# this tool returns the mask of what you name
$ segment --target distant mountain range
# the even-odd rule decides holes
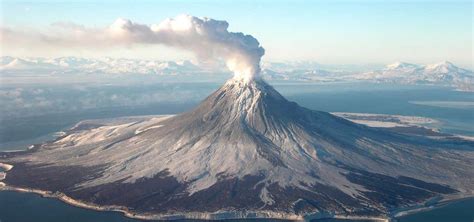
[[[267,68],[262,71],[262,75],[269,80],[282,80],[305,81],[331,82],[344,81],[368,81],[378,83],[416,84],[423,84],[447,86],[451,86],[463,91],[474,91],[474,75],[472,71],[458,67],[449,62],[445,61],[440,63],[427,65],[422,65],[400,62],[393,63],[382,68],[375,69],[371,71],[353,71],[346,69],[333,70],[318,68],[321,66],[316,66],[310,69],[282,69],[281,63],[275,66],[267,65]]]
[[[266,62],[262,64],[262,76],[268,80],[279,80],[325,82],[358,81],[368,81],[378,83],[417,84],[423,84],[451,86],[464,91],[474,91],[474,75],[472,71],[458,67],[450,62],[445,61],[440,63],[428,65],[421,65],[402,62],[398,62],[382,67],[373,65],[361,66],[336,66],[324,65],[313,62]],[[218,65],[211,68],[205,68],[188,60],[180,61],[168,61],[108,58],[94,59],[89,59],[73,57],[64,57],[51,59],[45,58],[18,58],[6,56],[0,58],[0,74],[7,75],[16,75],[41,73],[42,74],[82,73],[125,74],[179,75],[193,75],[197,73],[209,73],[218,70],[222,73],[226,70],[223,64]]]
[[[363,73],[359,75],[355,75],[356,79],[363,80],[368,80],[380,82],[407,83],[405,84],[425,84],[448,85],[454,86],[466,90],[474,90],[474,73],[470,70],[460,68],[449,62],[445,61],[440,63],[428,65],[421,65],[399,62],[386,66],[384,69]]]
[[[63,57],[51,59],[41,58],[18,58],[5,56],[0,58],[0,73],[5,74],[30,74],[35,72],[39,72],[51,74],[70,73],[93,73],[116,74],[152,74],[167,75],[186,74],[205,71],[204,69],[187,60],[181,61],[168,61],[146,60],[124,59],[105,58],[99,59],[89,59],[73,57]]]

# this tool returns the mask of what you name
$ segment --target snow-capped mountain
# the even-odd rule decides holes
[[[386,82],[401,84],[425,84],[451,86],[461,90],[474,91],[474,75],[472,71],[460,68],[449,62],[445,62],[429,65],[421,65],[399,62],[388,65],[381,69],[365,72],[349,69],[345,66],[341,68],[333,67],[313,62],[265,62],[262,66],[262,76],[267,80],[282,80],[316,82],[335,82],[368,81],[377,83]],[[207,68],[201,64],[196,64],[190,61],[167,61],[107,58],[95,59],[88,59],[73,57],[64,57],[51,59],[43,58],[17,58],[5,56],[0,58],[0,74],[7,74],[11,76],[26,74],[53,74],[57,75],[64,74],[140,74],[163,75],[187,75],[219,73],[223,75],[227,72],[224,64],[215,65]]]
[[[22,70],[30,69],[39,70],[52,70],[57,68],[55,64],[39,62],[34,60],[27,60],[19,58],[16,58],[9,57],[5,58],[2,58],[2,64],[0,68],[0,70],[4,71],[7,70],[17,70],[15,71]]]
[[[262,74],[266,80],[281,80],[304,81],[320,82],[363,81],[368,81],[377,83],[386,82],[401,84],[427,84],[434,85],[451,86],[461,90],[474,91],[474,75],[472,71],[460,68],[449,62],[445,62],[429,65],[420,65],[402,62],[397,62],[388,65],[381,69],[365,72],[332,69],[332,70],[321,68],[322,66],[318,64],[312,64],[312,66],[305,66],[306,68],[297,68],[293,65],[284,65],[280,63],[269,63],[265,65]]]
[[[356,79],[383,82],[389,82],[411,84],[432,84],[452,86],[457,86],[461,84],[474,84],[474,75],[472,71],[457,67],[448,61],[430,65],[418,65],[399,62],[386,66],[384,69],[380,70],[363,73],[355,76]]]
[[[432,83],[441,82],[451,83],[454,82],[462,82],[474,79],[474,75],[472,71],[460,68],[449,62],[445,61],[445,62],[425,66],[423,70],[424,81]]]
[[[349,74],[345,72],[333,72],[325,70],[319,69],[305,70],[301,69],[288,71],[279,72],[268,69],[263,69],[261,74],[265,80],[281,80],[300,81],[323,82],[331,82],[340,81]]]
[[[397,62],[392,64],[387,65],[384,69],[380,70],[372,71],[356,75],[355,74],[355,78],[360,80],[383,81],[387,81],[389,80],[394,81],[409,82],[408,78],[409,79],[414,78],[417,73],[423,67],[415,64],[406,63],[402,62]]]
[[[166,218],[170,215],[179,215],[183,217],[208,218],[211,213],[222,213],[224,218],[257,216],[261,217],[298,218],[311,214],[324,215],[386,216],[392,209],[416,204],[436,196],[451,195],[472,195],[474,191],[474,172],[470,169],[474,162],[474,142],[448,137],[433,138],[395,133],[387,130],[360,125],[325,112],[309,110],[287,100],[263,80],[247,82],[231,79],[191,111],[174,116],[165,116],[133,118],[112,122],[82,122],[55,141],[43,144],[26,152],[0,154],[0,162],[14,165],[4,180],[7,185],[62,192],[74,199],[98,205],[126,207],[133,214],[156,215],[150,218]]]
[[[154,74],[165,75],[188,74],[198,72],[203,72],[203,69],[189,61],[169,61],[147,60],[123,59],[106,58],[96,59],[88,59],[73,57],[64,57],[51,59],[43,58],[24,58],[2,57],[0,65],[0,73],[14,74],[17,73],[21,74],[28,73],[43,73],[54,74],[71,73],[124,74]]]

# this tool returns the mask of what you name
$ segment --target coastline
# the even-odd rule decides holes
[[[194,212],[169,214],[136,213],[131,211],[126,207],[113,205],[103,206],[76,200],[60,192],[54,192],[35,189],[9,186],[0,181],[0,191],[10,191],[26,193],[33,193],[45,198],[51,198],[59,200],[69,205],[81,208],[98,211],[120,212],[126,217],[133,219],[144,220],[182,220],[186,219],[195,220],[208,220],[241,219],[275,219],[301,221],[307,221],[315,219],[332,219],[355,220],[367,220],[381,222],[386,222],[397,221],[397,218],[406,216],[422,212],[430,211],[453,203],[467,199],[474,198],[474,195],[461,195],[450,197],[446,197],[428,205],[426,204],[429,200],[414,206],[393,210],[388,217],[375,217],[361,216],[339,215],[324,213],[319,213],[304,215],[289,214],[281,212],[261,211],[235,212],[237,211],[205,212]]]
[[[208,220],[241,219],[274,219],[298,221],[308,221],[314,219],[334,219],[357,220],[361,220],[379,222],[390,222],[392,218],[384,217],[352,216],[350,215],[337,215],[318,212],[313,214],[299,215],[282,212],[264,211],[249,211],[245,212],[229,211],[205,212],[193,212],[170,214],[137,213],[130,211],[127,207],[114,205],[104,206],[85,202],[74,199],[61,192],[54,192],[37,189],[11,186],[2,182],[0,182],[0,191],[10,191],[26,193],[33,193],[45,198],[51,198],[59,200],[69,205],[90,210],[101,211],[120,212],[126,217],[133,219],[144,220],[182,220],[186,219],[195,220]],[[0,163],[0,169],[4,170],[0,172],[0,181],[2,181],[7,175],[7,171],[11,170],[14,166],[9,164]],[[17,151],[21,153],[25,151]]]
[[[405,207],[394,209],[385,217],[352,216],[346,215],[336,215],[328,213],[318,213],[303,215],[299,215],[282,212],[262,211],[252,211],[246,212],[228,211],[206,212],[193,212],[170,214],[136,213],[124,206],[108,205],[103,206],[74,199],[61,192],[54,192],[35,189],[10,186],[1,181],[6,177],[8,171],[14,167],[13,165],[0,163],[0,191],[11,191],[27,193],[34,193],[46,198],[52,198],[57,199],[67,204],[77,207],[98,211],[103,211],[120,212],[126,217],[134,219],[145,220],[179,220],[184,219],[207,220],[236,219],[275,219],[304,221],[314,219],[334,219],[357,220],[384,221],[396,221],[397,218],[421,212],[433,210],[451,203],[474,197],[474,194],[467,194],[440,196],[434,201],[430,199],[412,206]],[[41,146],[41,144],[30,145],[27,150],[18,150],[0,151],[0,154],[3,153],[29,152],[33,151]],[[68,133],[64,133],[55,139],[63,138]]]
[[[429,202],[432,200],[428,200],[423,203],[410,207],[400,209],[396,209],[391,212],[390,214],[390,218],[395,219],[406,216],[411,215],[418,213],[425,212],[437,209],[453,203],[469,199],[474,198],[474,194],[469,194],[471,195],[457,195],[441,197],[437,200],[431,203],[427,204],[427,202]]]
[[[324,213],[318,212],[313,214],[299,215],[282,212],[262,211],[250,211],[246,212],[228,211],[206,212],[193,212],[170,214],[136,213],[123,206],[111,205],[107,205],[103,206],[74,199],[61,192],[54,192],[37,189],[11,186],[2,182],[0,182],[0,191],[10,191],[26,193],[33,193],[45,198],[51,198],[59,200],[69,205],[90,210],[101,211],[120,212],[126,217],[133,219],[144,220],[182,220],[186,219],[195,220],[213,220],[236,219],[275,219],[301,221],[307,221],[315,219],[330,219],[359,220],[385,222],[397,221],[397,218],[436,209],[458,201],[474,198],[474,194],[463,194],[459,195],[438,196],[425,201],[416,205],[395,209],[390,212],[386,217],[377,217],[346,215],[336,215],[328,213]],[[4,169],[0,174],[0,181],[6,177],[6,172],[15,166],[8,164],[0,163],[0,169]]]
[[[182,220],[186,219],[195,220],[209,220],[242,219],[276,219],[298,221],[308,221],[314,219],[334,219],[357,220],[366,220],[378,222],[388,222],[392,220],[390,218],[380,217],[355,216],[343,215],[336,215],[324,213],[317,213],[310,215],[298,215],[281,212],[263,211],[257,211],[239,212],[235,211],[201,212],[194,212],[170,214],[135,213],[131,211],[126,207],[113,205],[109,206],[101,206],[96,204],[88,203],[74,199],[60,192],[55,192],[40,190],[39,189],[25,188],[11,186],[1,183],[0,186],[0,191],[10,191],[26,193],[33,193],[45,198],[51,198],[59,200],[69,205],[81,208],[98,211],[120,212],[126,217],[133,219],[144,220]]]
[[[143,220],[177,220],[184,219],[207,220],[236,219],[252,219],[250,218],[259,219],[257,218],[274,219],[297,220],[299,221],[304,220],[302,216],[291,214],[282,213],[266,211],[258,212],[233,212],[229,211],[215,212],[191,212],[183,214],[157,214],[137,213],[131,212],[128,208],[121,206],[101,206],[76,200],[62,193],[58,192],[53,193],[53,192],[36,189],[15,187],[5,185],[0,187],[0,191],[11,191],[27,193],[34,193],[46,198],[52,198],[57,199],[67,204],[77,207],[98,211],[106,211],[119,212],[129,218]]]

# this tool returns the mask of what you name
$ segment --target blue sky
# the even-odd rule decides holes
[[[2,26],[12,28],[33,28],[46,31],[51,24],[57,22],[71,22],[91,27],[103,27],[109,25],[118,17],[127,18],[140,23],[151,24],[158,23],[168,17],[173,17],[179,14],[189,14],[200,17],[205,16],[230,22],[230,30],[250,34],[257,38],[266,50],[265,60],[310,60],[330,64],[348,64],[389,63],[396,61],[404,61],[418,63],[434,63],[445,60],[451,61],[463,67],[472,68],[473,21],[472,12],[472,1],[284,1],[189,1],[113,1],[109,0],[95,1],[2,1],[2,10]],[[179,59],[190,55],[171,49],[125,49],[100,51],[74,50],[51,52],[55,50],[16,50],[6,48],[3,54],[18,56],[57,56],[70,55],[127,57],[167,59]]]

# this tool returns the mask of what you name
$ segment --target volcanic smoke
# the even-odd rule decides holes
[[[257,39],[250,35],[246,35],[240,32],[228,32],[228,22],[204,17],[200,18],[188,15],[180,15],[173,18],[168,18],[158,24],[146,25],[133,22],[127,19],[120,18],[106,28],[90,28],[70,23],[56,23],[48,33],[43,33],[34,31],[16,30],[1,27],[1,32],[4,42],[16,43],[33,46],[38,43],[54,47],[86,47],[93,48],[127,46],[142,44],[160,44],[193,52],[197,59],[205,61],[223,59],[228,67],[234,74],[235,78],[250,81],[259,77],[261,59],[265,51],[260,45]]]

